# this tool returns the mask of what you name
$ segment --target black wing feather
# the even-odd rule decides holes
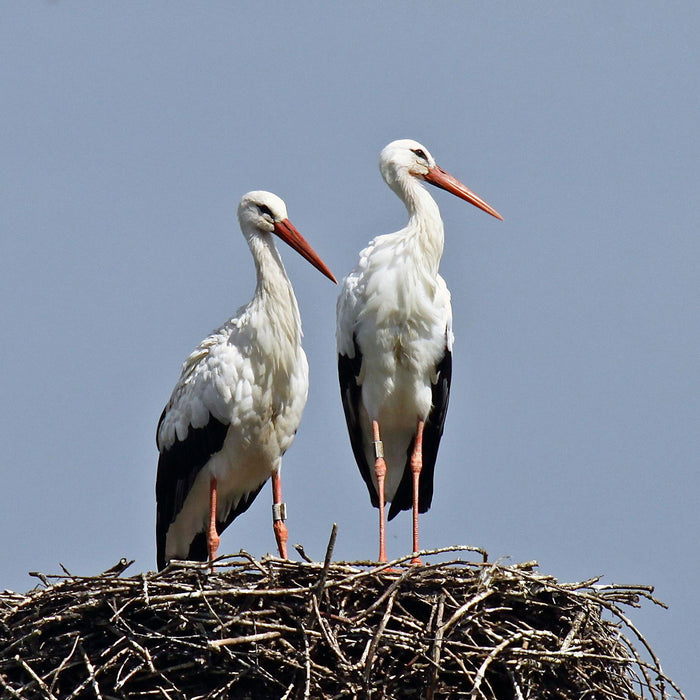
[[[446,346],[444,355],[437,367],[437,378],[432,387],[432,407],[425,424],[423,436],[423,466],[420,477],[419,486],[419,512],[423,513],[429,510],[432,502],[435,466],[439,445],[443,432],[448,405],[452,370],[452,359],[451,352]],[[392,520],[400,511],[412,509],[413,503],[412,473],[410,467],[410,462],[415,440],[412,440],[407,451],[407,459],[401,481],[391,504],[387,519]]]
[[[230,512],[224,521],[216,520],[217,534],[221,534],[233,521],[239,515],[245,512],[250,507],[264,485],[264,480],[256,489],[242,496],[235,508],[231,508]],[[187,559],[191,561],[207,561],[209,556],[206,534],[207,532],[203,531],[196,534],[191,543]]]
[[[213,455],[222,449],[229,426],[210,415],[208,423],[199,429],[190,427],[184,441],[176,440],[170,448],[161,451],[158,463],[156,486],[157,516],[156,529],[158,570],[166,566],[165,555],[165,544],[167,531],[181,509],[199,472]],[[204,556],[190,556],[191,559],[207,561],[206,543]],[[159,429],[167,410],[166,406],[157,425]]]
[[[379,501],[377,492],[372,480],[372,473],[366,458],[363,440],[362,427],[360,423],[361,389],[357,381],[361,370],[362,360],[362,355],[355,336],[353,336],[355,354],[354,359],[340,353],[338,359],[338,370],[342,402],[350,440],[354,456],[369,493],[373,507],[379,507]]]

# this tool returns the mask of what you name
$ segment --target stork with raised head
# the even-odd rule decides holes
[[[334,283],[336,278],[288,219],[285,202],[274,194],[259,190],[244,195],[238,208],[238,220],[255,262],[257,281],[253,299],[236,312],[235,316],[205,338],[184,362],[179,379],[162,414],[157,429],[157,445],[160,453],[156,484],[157,512],[157,565],[160,570],[172,559],[211,560],[216,557],[220,533],[239,515],[247,510],[267,480],[272,477],[273,505],[273,527],[280,556],[286,558],[287,527],[280,478],[281,458],[293,441],[308,395],[308,363],[301,345],[302,329],[297,301],[273,238],[273,233],[299,253]]]
[[[361,253],[357,266],[342,282],[337,307],[337,343],[339,376],[343,406],[354,456],[368,489],[372,505],[379,508],[379,562],[386,562],[385,529],[385,502],[390,502],[389,521],[403,510],[413,510],[413,553],[419,551],[419,513],[427,512],[432,502],[434,468],[448,405],[451,378],[452,316],[449,291],[438,272],[444,244],[444,231],[439,208],[423,185],[425,181],[456,195],[502,221],[498,213],[463,184],[439,167],[424,145],[412,140],[397,140],[384,147],[380,155],[380,172],[388,185],[404,203],[409,213],[408,225],[400,231],[375,238]],[[415,555],[412,563],[421,563]]]

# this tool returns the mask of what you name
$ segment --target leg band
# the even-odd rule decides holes
[[[287,510],[286,503],[276,503],[272,505],[273,522],[282,521],[287,520]]]

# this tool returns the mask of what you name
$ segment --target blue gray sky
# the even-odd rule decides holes
[[[24,591],[36,584],[27,571],[97,573],[124,556],[136,559],[133,573],[154,568],[155,426],[188,352],[253,294],[254,270],[234,215],[242,193],[268,188],[286,200],[290,217],[339,278],[348,273],[368,239],[406,224],[401,204],[379,178],[379,149],[395,138],[417,138],[450,171],[505,215],[504,224],[435,189],[447,231],[442,273],[452,291],[456,337],[451,405],[438,463],[433,507],[422,519],[422,545],[473,544],[512,561],[538,559],[542,571],[568,581],[603,574],[606,582],[651,583],[669,611],[645,607],[632,616],[661,657],[663,667],[688,693],[700,686],[698,577],[700,387],[698,294],[700,182],[699,6],[693,2],[487,3],[468,2],[298,3],[76,2],[5,3],[0,14],[0,290],[2,294],[0,435],[2,455],[0,587]],[[334,336],[336,288],[288,248],[282,253],[301,306],[311,373],[309,402],[296,442],[285,457],[283,478],[291,539],[319,559],[334,521],[339,523],[337,559],[376,557],[376,518],[349,449],[337,387]],[[222,551],[274,552],[269,487],[222,538]],[[410,515],[404,512],[387,528],[390,558],[410,550]]]

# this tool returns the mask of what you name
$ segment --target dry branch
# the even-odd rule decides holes
[[[562,700],[570,698],[644,700],[684,699],[682,692],[664,675],[653,650],[633,624],[626,610],[646,599],[656,604],[651,587],[600,584],[597,579],[567,585],[535,572],[535,562],[511,566],[487,562],[485,552],[464,546],[420,553],[429,562],[439,554],[461,552],[480,555],[476,562],[462,557],[421,567],[405,566],[412,555],[380,567],[372,563],[331,563],[331,547],[324,563],[285,561],[273,558],[257,560],[245,552],[218,560],[214,574],[205,566],[173,562],[165,571],[120,578],[126,560],[99,576],[41,576],[44,585],[26,594],[0,593],[0,695],[9,698],[264,698],[468,698],[472,700]]]

